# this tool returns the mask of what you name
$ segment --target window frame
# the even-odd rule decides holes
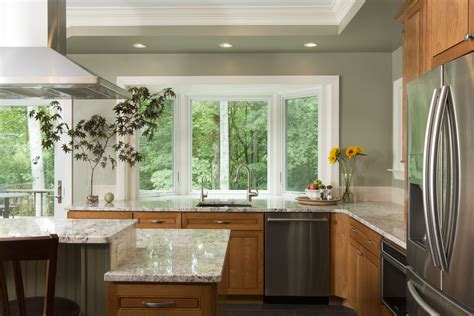
[[[326,157],[332,146],[339,146],[339,76],[186,76],[182,77],[165,76],[161,77],[151,76],[117,77],[117,84],[123,87],[140,85],[166,87],[172,86],[176,93],[173,110],[173,180],[174,192],[158,192],[145,196],[186,195],[199,196],[199,190],[192,190],[192,114],[191,101],[196,99],[237,101],[242,100],[264,100],[268,102],[267,141],[268,148],[267,171],[267,190],[260,192],[260,197],[273,196],[294,197],[302,192],[285,191],[286,185],[286,135],[285,98],[310,96],[307,93],[318,94],[318,150],[321,154],[318,160],[319,178],[335,187],[339,187],[339,168],[326,164]],[[139,197],[137,168],[129,168],[125,165],[119,164],[117,168],[117,199],[134,199]],[[210,198],[229,197],[241,197],[245,195],[245,190],[209,190]],[[230,85],[239,87],[239,85],[252,86],[245,92],[224,92]],[[132,144],[138,143],[136,137],[125,140]],[[196,86],[206,86],[206,89],[196,88]],[[284,91],[278,90],[280,86],[285,87]]]

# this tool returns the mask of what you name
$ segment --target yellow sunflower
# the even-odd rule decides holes
[[[328,158],[329,161],[332,166],[337,160],[337,156],[331,152],[331,153]]]
[[[331,147],[330,155],[336,156],[339,155],[341,150],[340,147],[333,147],[332,149]]]
[[[364,152],[364,148],[360,146],[356,146],[356,150],[357,154],[363,154]]]
[[[346,150],[346,156],[350,159],[356,156],[357,154],[357,148],[354,146],[349,146]]]

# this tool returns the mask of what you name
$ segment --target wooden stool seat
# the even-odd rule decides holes
[[[67,316],[78,316],[80,313],[80,306],[71,300],[64,298],[59,297],[55,297],[53,311],[54,309],[54,315]],[[42,316],[44,308],[44,297],[25,297],[26,315],[31,316]],[[19,315],[18,303],[15,299],[14,301],[10,301],[10,309],[11,315]]]

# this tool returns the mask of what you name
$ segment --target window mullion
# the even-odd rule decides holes
[[[229,132],[228,109],[228,101],[223,99],[220,103],[220,165],[220,190],[229,190],[229,168],[230,164],[229,155]]]

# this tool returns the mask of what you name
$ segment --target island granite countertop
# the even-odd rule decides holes
[[[44,236],[57,233],[60,243],[81,244],[106,244],[111,243],[124,235],[129,233],[136,228],[137,220],[104,220],[86,219],[82,220],[68,219],[57,219],[50,217],[23,217],[19,218],[0,219],[0,239],[5,238],[19,238]]]
[[[104,281],[109,282],[141,282],[164,283],[217,283],[221,281],[224,263],[231,230],[220,229],[137,229],[137,246],[118,267],[104,275]]]
[[[406,225],[404,219],[404,213],[402,205],[391,202],[368,202],[342,203],[332,206],[304,206],[299,204],[293,199],[287,199],[279,197],[259,198],[253,200],[252,207],[197,207],[198,199],[190,196],[168,196],[164,197],[149,197],[128,201],[115,201],[112,203],[100,203],[94,206],[80,205],[74,205],[68,210],[77,211],[137,211],[144,212],[148,211],[163,212],[276,212],[326,212],[345,213],[382,235],[386,239],[406,249]],[[243,202],[240,200],[232,200],[236,202]]]

